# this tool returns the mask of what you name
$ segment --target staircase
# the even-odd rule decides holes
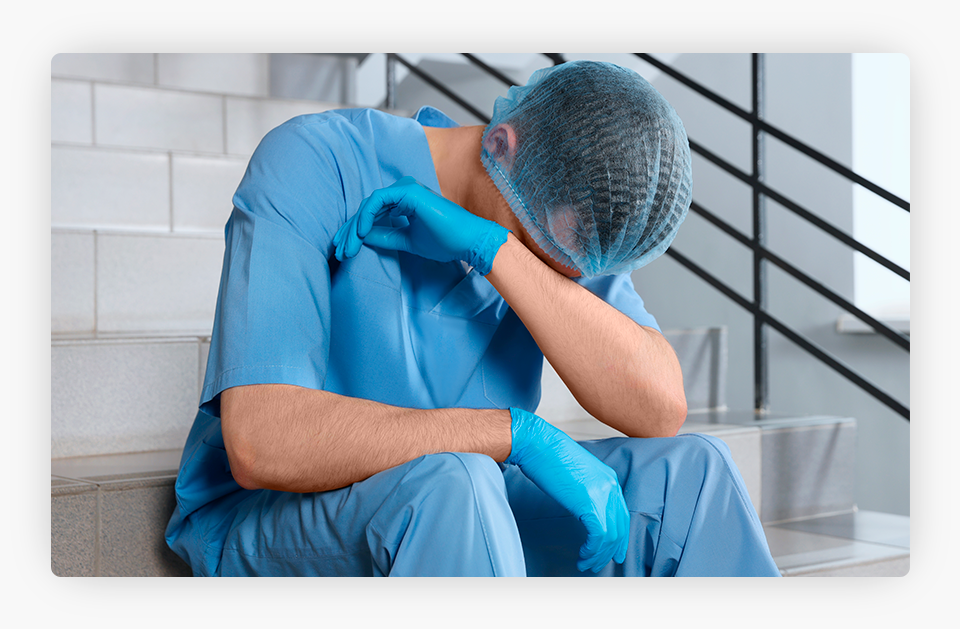
[[[196,410],[208,350],[223,251],[222,229],[231,209],[230,200],[250,155],[265,132],[291,117],[332,107],[321,102],[270,99],[265,55],[132,55],[59,55],[53,59],[52,99],[51,492],[51,560],[53,573],[62,576],[190,576],[189,568],[163,544],[163,531],[173,507],[173,486],[180,452]],[[726,335],[722,328],[665,332],[682,361],[690,414],[683,430],[714,434],[729,445],[762,521],[781,572],[786,576],[905,575],[909,568],[909,518],[857,510],[854,498],[856,422],[853,418],[766,416],[758,422],[753,414],[725,409]],[[579,440],[619,434],[587,416],[549,366],[545,365],[543,401],[538,411]]]

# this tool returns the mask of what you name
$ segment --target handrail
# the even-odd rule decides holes
[[[694,201],[689,209],[723,231],[743,245],[758,252],[762,257],[768,260],[809,287],[845,310],[859,318],[879,333],[892,341],[900,347],[909,351],[910,347],[909,337],[877,320],[830,289],[826,287],[764,247],[755,245],[751,239],[731,225]]]
[[[778,203],[837,239],[906,280],[910,280],[910,273],[906,270],[876,251],[853,238],[832,224],[806,209],[777,191],[766,186],[728,162],[694,141],[690,141],[691,149],[747,184],[753,186],[757,184],[761,192]],[[690,79],[655,60],[648,60],[649,55],[635,53],[646,61],[656,63],[658,67],[666,68],[673,75],[687,85],[695,85],[694,89],[723,107],[731,110],[747,120],[754,121],[754,117],[715,93],[695,83]],[[513,81],[472,54],[462,53],[471,62],[508,86],[517,85]],[[759,124],[762,129],[772,129],[771,125]],[[552,58],[556,55],[544,55]],[[789,144],[793,145],[793,138]]]
[[[473,64],[510,87],[517,85],[513,80],[487,64],[474,55],[467,53],[460,53]]]
[[[754,252],[754,300],[750,301],[672,247],[665,253],[733,301],[753,314],[755,322],[754,337],[756,404],[758,412],[766,411],[766,340],[764,326],[769,326],[909,421],[910,413],[908,408],[846,365],[775,318],[765,308],[765,260],[770,262],[844,310],[858,317],[884,337],[909,352],[910,338],[881,322],[766,248],[764,240],[764,199],[769,198],[808,221],[825,232],[905,279],[910,280],[909,272],[818,216],[763,183],[763,134],[769,134],[909,212],[909,203],[762,120],[763,63],[761,55],[753,54],[753,112],[747,112],[647,54],[634,54],[721,106],[751,123],[753,127],[753,173],[749,175],[690,139],[691,149],[750,186],[754,194],[754,237],[750,238],[696,202],[691,203],[691,210]],[[413,73],[478,118],[489,124],[490,119],[435,79],[394,53],[388,53],[388,65],[393,58],[406,66]],[[474,65],[508,86],[517,83],[473,55],[461,53]],[[542,53],[556,65],[565,62],[562,54]]]
[[[845,365],[800,335],[765,311],[758,308],[750,301],[672,247],[665,253],[739,305],[761,319],[800,347],[826,364],[909,421],[910,412],[908,408]]]
[[[445,95],[479,119],[487,123],[492,119],[475,108],[463,98],[447,88],[435,78],[424,72],[396,53],[387,53],[387,58],[398,61],[406,67],[415,75]]]
[[[852,181],[857,183],[908,212],[910,211],[910,203],[885,189],[861,176],[829,157],[752,114],[739,107],[681,73],[646,53],[632,53],[636,56],[649,63],[693,90],[748,122],[755,123],[765,132],[773,136]]]
[[[690,140],[691,149],[700,154],[708,160],[745,183],[758,190],[787,209],[798,215],[845,244],[885,267],[899,276],[909,281],[910,277],[910,272],[855,239],[828,222],[784,196],[775,190],[757,181],[752,177],[697,143]]]

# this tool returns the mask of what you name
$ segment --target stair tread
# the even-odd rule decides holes
[[[881,562],[901,562],[909,557],[909,516],[866,511],[857,511],[849,513],[824,516],[791,522],[782,522],[763,525],[773,558],[784,576],[797,576],[822,572],[847,570],[846,575],[857,576],[850,568],[872,566]]]
[[[133,476],[156,475],[154,476],[176,475],[182,451],[178,449],[160,451],[75,457],[53,459],[51,463],[51,475],[56,477],[80,480],[97,480],[127,478]]]

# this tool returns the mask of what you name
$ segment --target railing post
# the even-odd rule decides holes
[[[763,180],[764,158],[764,135],[760,123],[764,114],[764,55],[760,53],[752,53],[752,111],[754,118],[752,133],[753,178],[757,184]],[[766,282],[766,266],[760,249],[766,245],[766,231],[765,198],[757,186],[753,189],[753,261],[754,305],[761,310],[765,310],[767,305]],[[754,314],[754,366],[755,410],[758,415],[767,411],[769,404],[769,392],[767,331],[762,318]]]
[[[386,89],[385,108],[391,110],[396,108],[396,81],[395,70],[396,62],[391,53],[386,53]]]

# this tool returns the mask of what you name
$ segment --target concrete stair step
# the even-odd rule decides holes
[[[681,431],[713,434],[727,443],[762,522],[776,522],[833,513],[850,512],[855,509],[856,421],[850,418],[825,416],[807,417],[794,417],[787,415],[765,415],[760,421],[752,411],[723,410],[690,414]],[[576,439],[592,439],[624,435],[592,418],[578,418],[556,424]]]
[[[179,449],[145,453],[59,459],[52,463],[51,524],[51,547],[52,571],[59,576],[190,576],[190,569],[167,548],[163,540],[163,532],[174,507],[173,487],[180,455]],[[764,529],[772,553],[782,575],[792,577],[837,576],[904,576],[909,570],[909,517],[854,510],[846,513],[765,524]],[[724,439],[723,429],[711,428],[712,433]]]
[[[51,348],[51,444],[53,458],[60,458],[182,448],[196,412],[209,343],[209,338],[198,336],[120,336],[113,338],[54,339]]]
[[[782,574],[790,577],[867,576],[905,576],[909,571],[909,554],[910,540],[908,516],[867,511],[854,511],[849,513],[830,515],[765,525],[764,529],[772,554]]]

